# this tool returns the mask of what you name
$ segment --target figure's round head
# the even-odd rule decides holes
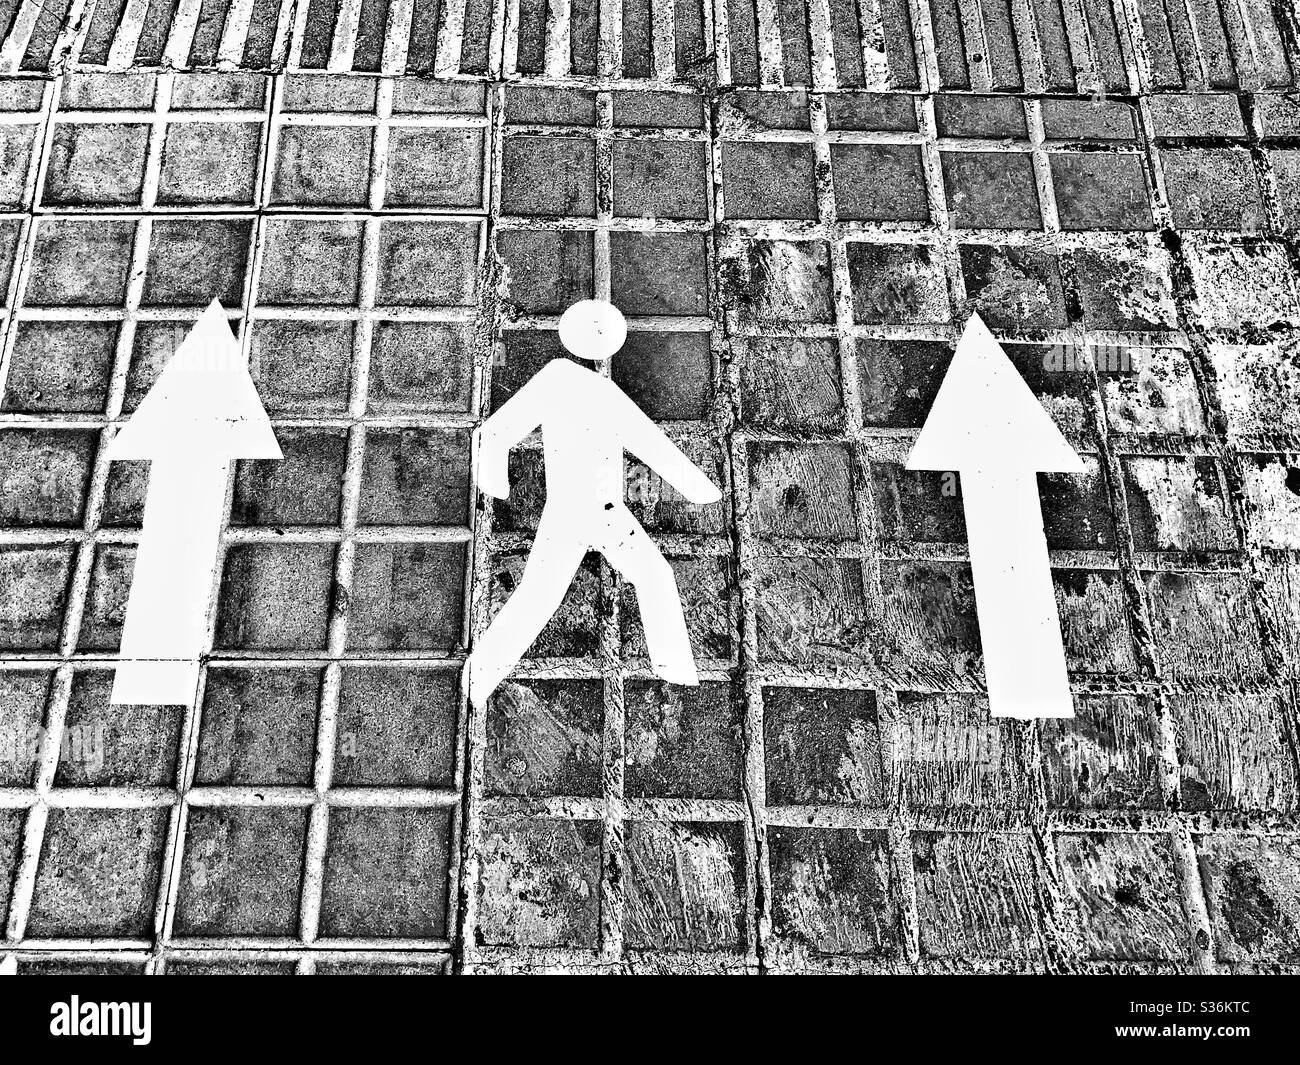
[[[559,338],[564,347],[574,356],[585,360],[604,361],[613,356],[625,342],[627,329],[625,318],[613,304],[599,300],[590,299],[577,302],[566,310],[559,321]]]

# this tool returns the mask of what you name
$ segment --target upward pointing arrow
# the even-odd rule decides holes
[[[235,459],[282,459],[280,448],[221,305],[215,300],[199,318],[131,419],[108,446],[108,458],[152,460],[143,523],[128,602],[111,702],[121,704],[187,704],[193,699],[206,638],[207,620],[231,466]]]
[[[976,313],[968,322],[934,403],[906,464],[909,470],[960,471],[988,695],[993,716],[1024,718],[1073,716],[1060,623],[1052,583],[1036,477],[1037,472],[1083,472],[1081,462]]]

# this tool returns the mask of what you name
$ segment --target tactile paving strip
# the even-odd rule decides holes
[[[491,78],[639,79],[709,85],[1087,93],[1290,88],[1298,53],[1294,8],[1261,0],[810,0],[179,0],[0,0],[0,73],[59,69],[153,67],[175,69],[326,70]]]

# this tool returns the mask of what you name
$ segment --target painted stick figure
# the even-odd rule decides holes
[[[673,570],[623,501],[625,449],[658,473],[692,503],[703,506],[722,498],[716,486],[613,381],[564,358],[548,363],[475,432],[475,479],[484,493],[499,498],[509,497],[508,451],[535,429],[542,427],[547,499],[520,585],[479,640],[468,661],[470,700],[480,708],[526,652],[561,603],[587,549],[597,549],[636,589],[652,668],[658,676],[672,683],[695,685],[698,680]],[[568,308],[559,322],[559,337],[566,350],[579,358],[605,362],[617,352],[626,338],[626,320],[612,304],[586,299]]]

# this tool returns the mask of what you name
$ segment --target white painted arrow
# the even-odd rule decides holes
[[[109,445],[108,458],[152,460],[143,523],[128,602],[111,702],[118,704],[187,705],[195,695],[200,660],[205,648],[208,614],[231,467],[235,459],[282,459],[282,453],[221,305],[215,300],[197,321],[131,419]]]
[[[906,464],[909,470],[960,471],[972,571],[990,707],[993,716],[1023,718],[1073,716],[1062,637],[1050,569],[1035,472],[1083,472],[1082,463],[977,315],[971,316],[927,419]]]

